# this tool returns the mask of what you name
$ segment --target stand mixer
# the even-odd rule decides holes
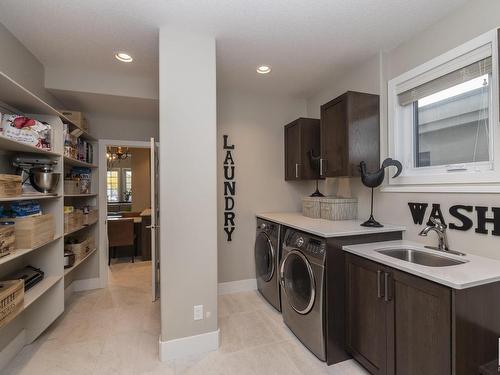
[[[28,192],[38,192],[46,194],[54,193],[60,178],[60,173],[53,173],[54,168],[57,164],[57,162],[47,157],[37,155],[25,154],[23,155],[17,156],[13,159],[12,164],[16,169],[16,173],[22,176],[23,191]]]

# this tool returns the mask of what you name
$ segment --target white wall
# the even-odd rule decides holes
[[[387,100],[386,93],[387,81],[479,35],[500,25],[500,2],[495,0],[473,0],[449,15],[433,26],[391,51],[381,54],[345,73],[342,78],[331,82],[331,89],[323,90],[308,100],[308,115],[313,116],[319,114],[319,105],[349,89],[381,94],[381,148],[383,158],[387,144]],[[407,225],[406,239],[435,244],[437,240],[432,235],[426,239],[418,236],[421,226],[413,224],[407,202],[440,203],[446,220],[451,219],[447,212],[449,207],[455,204],[494,206],[500,206],[500,194],[449,194],[427,193],[384,193],[377,191],[375,200],[375,215],[378,220]],[[465,232],[449,230],[450,245],[454,249],[500,259],[498,248],[498,237],[487,235],[477,234],[472,230]],[[369,208],[369,190],[363,187],[358,179],[341,179],[342,192],[350,192],[360,198],[360,216],[367,215]],[[327,183],[329,193],[336,193],[339,180],[331,179]],[[374,91],[377,85],[379,81],[379,91]],[[477,219],[473,215],[474,225]]]
[[[218,90],[218,122],[217,127],[218,145],[218,238],[219,282],[225,282],[255,278],[255,270],[253,250],[255,235],[255,214],[263,212],[290,211],[297,211],[301,209],[301,197],[314,191],[312,182],[284,182],[284,141],[283,126],[299,117],[304,117],[306,112],[305,100],[283,97],[269,96],[226,90]],[[223,148],[223,135],[228,135],[230,143],[235,145],[235,149],[232,153],[235,164],[236,192],[235,200],[236,228],[232,236],[232,242],[228,242],[223,228],[224,197],[223,192],[223,163],[225,155]]]
[[[55,106],[59,105],[56,99],[49,93],[45,90],[44,83],[44,67],[28,49],[12,35],[4,25],[0,23],[0,70],[51,105]]]
[[[163,26],[160,30],[160,134],[161,138],[160,157],[160,211],[161,255],[161,339],[164,344],[160,348],[161,359],[173,358],[178,354],[179,345],[190,340],[175,340],[205,333],[209,334],[208,347],[217,348],[217,234],[216,99],[216,70],[215,39],[211,37],[186,33]],[[193,305],[203,305],[206,313],[204,320],[193,321]],[[197,345],[187,345],[182,352],[200,349],[198,338],[193,338]],[[202,349],[208,349],[205,341]]]

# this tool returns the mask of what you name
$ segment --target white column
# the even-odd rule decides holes
[[[160,31],[159,49],[160,65],[160,201],[161,273],[161,316],[160,359],[165,360],[217,349],[218,345],[217,304],[217,246],[216,147],[216,62],[215,39],[209,36],[193,34],[169,27],[162,27]],[[196,305],[203,305],[203,319],[195,321],[193,311]]]

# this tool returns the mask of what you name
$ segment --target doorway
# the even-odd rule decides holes
[[[123,274],[125,270],[141,269],[141,282],[145,278],[153,281],[148,289],[154,301],[158,295],[155,286],[156,274],[153,265],[157,263],[155,248],[155,219],[152,215],[154,205],[155,181],[152,176],[156,171],[150,167],[154,158],[154,141],[148,142],[109,140],[99,140],[100,187],[99,192],[99,201],[101,220],[102,239],[101,248],[108,251],[101,252],[101,273],[104,287],[113,282],[113,275]]]

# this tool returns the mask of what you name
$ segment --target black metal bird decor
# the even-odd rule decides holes
[[[402,164],[397,160],[390,158],[388,158],[383,161],[381,168],[378,171],[371,173],[366,170],[366,164],[363,160],[360,164],[361,177],[362,183],[366,186],[371,188],[371,209],[370,216],[368,220],[361,224],[361,226],[370,227],[383,227],[383,225],[376,221],[373,216],[373,193],[374,189],[382,184],[384,180],[385,176],[385,168],[392,166],[396,167],[397,171],[392,178],[396,178],[401,174],[402,170]]]

